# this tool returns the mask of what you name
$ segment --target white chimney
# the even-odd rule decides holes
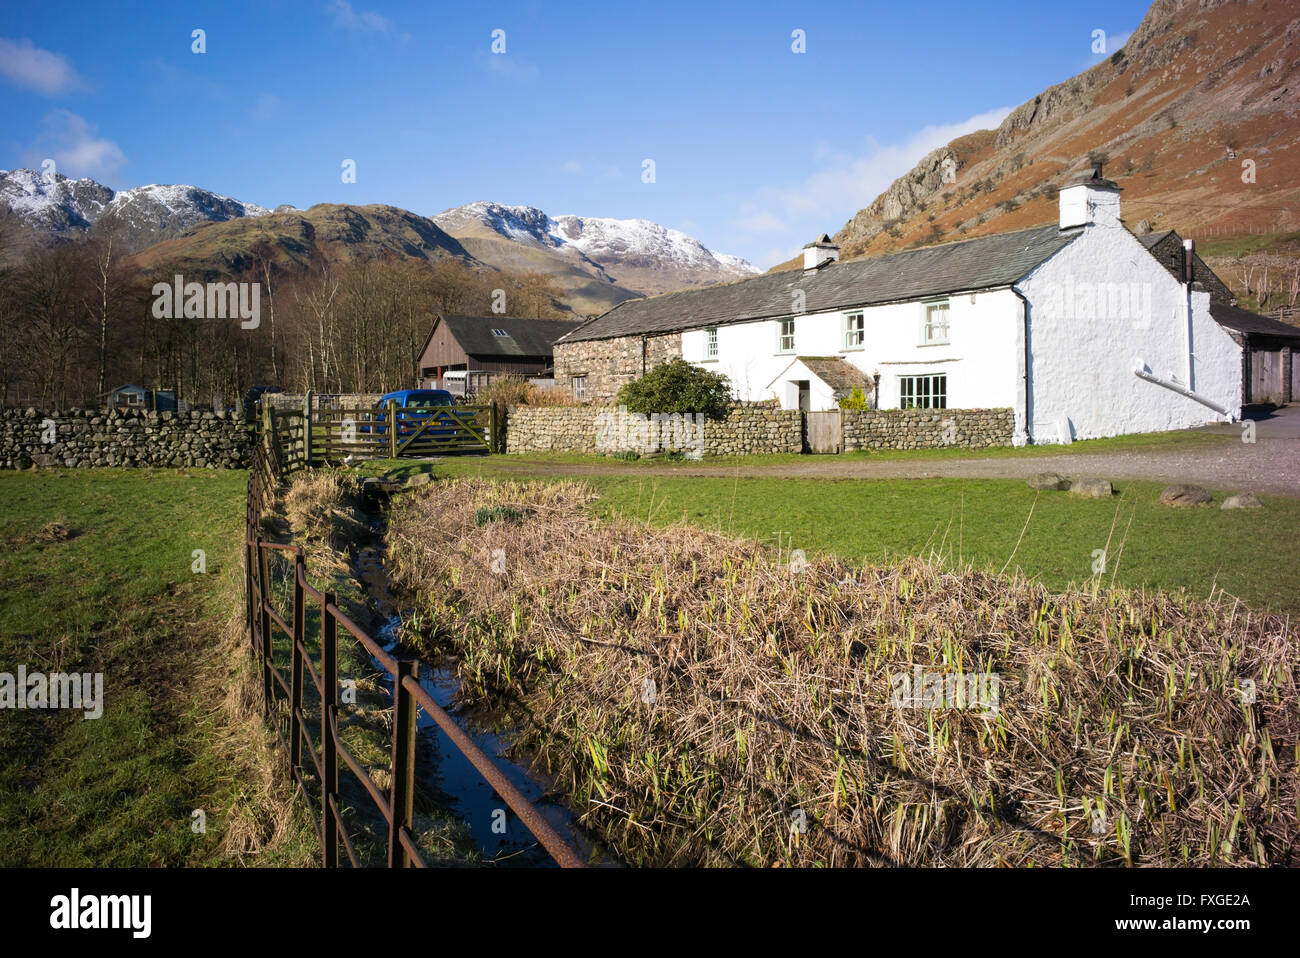
[[[804,270],[811,270],[819,268],[828,262],[837,260],[839,249],[830,239],[828,235],[823,234],[821,238],[803,247],[804,265]]]
[[[1060,190],[1059,198],[1060,214],[1060,226],[1062,230],[1083,226],[1122,227],[1120,216],[1120,186],[1102,177],[1102,163],[1094,163],[1090,173],[1080,175]]]

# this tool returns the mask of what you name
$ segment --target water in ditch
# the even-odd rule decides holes
[[[547,867],[556,863],[434,720],[420,709],[418,719],[419,747],[416,773],[424,777],[422,784],[441,799],[463,821],[484,860],[497,865]],[[460,687],[455,661],[445,654],[434,664],[421,660],[419,675],[422,686],[452,717],[553,826],[575,847],[580,855],[594,864],[612,865],[616,863],[582,831],[570,809],[553,797],[552,782],[529,765],[528,756],[506,756],[520,729],[508,707],[462,707],[458,702]],[[355,572],[365,587],[375,620],[382,623],[374,635],[387,651],[402,658],[415,655],[397,642],[403,617],[409,612],[393,594],[385,566],[381,514],[371,506],[367,514],[373,535],[355,551]],[[372,660],[391,693],[391,678]]]

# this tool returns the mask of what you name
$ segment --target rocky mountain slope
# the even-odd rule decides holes
[[[20,169],[0,172],[0,206],[9,208],[33,238],[70,236],[84,233],[106,216],[113,216],[120,222],[128,247],[137,250],[179,235],[199,224],[265,215],[268,210],[193,186],[152,184],[118,192],[89,178],[73,180],[58,173],[51,176],[39,171]]]
[[[180,268],[187,273],[214,279],[239,273],[253,265],[258,256],[265,256],[277,269],[293,272],[307,267],[317,260],[336,263],[387,254],[430,261],[450,256],[475,265],[475,261],[459,242],[426,218],[396,207],[379,204],[362,206],[319,204],[305,211],[288,210],[213,222],[144,249],[134,259],[146,269],[164,265]]]
[[[998,129],[971,133],[930,153],[834,235],[844,257],[896,250],[1052,222],[1057,216],[1056,193],[1060,184],[1095,158],[1105,160],[1105,174],[1123,187],[1124,218],[1133,230],[1172,228],[1193,239],[1280,234],[1300,229],[1300,7],[1275,0],[1156,0],[1124,47],[1102,63],[1033,97],[1007,116]]]
[[[126,246],[145,268],[167,263],[213,278],[247,269],[259,251],[281,269],[298,269],[319,258],[335,263],[383,253],[427,259],[451,256],[488,268],[540,272],[552,278],[576,314],[597,314],[627,299],[740,278],[759,272],[741,258],[712,252],[690,236],[649,221],[566,216],[552,218],[536,208],[482,202],[455,208],[431,218],[387,205],[354,206],[321,204],[304,211],[281,205],[273,211],[189,185],[151,185],[117,192],[97,182],[22,169],[0,172],[0,214],[16,220],[23,239],[40,244],[84,235],[110,216],[118,223]]]
[[[617,219],[566,215],[553,217],[534,207],[478,202],[445,211],[432,219],[479,260],[503,268],[536,270],[554,275],[566,288],[572,288],[588,301],[586,312],[600,311],[639,294],[649,295],[729,281],[760,272],[741,258],[713,252],[685,233],[642,219]]]

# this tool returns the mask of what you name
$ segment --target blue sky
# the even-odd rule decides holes
[[[61,174],[92,177],[118,189],[150,183],[191,183],[259,205],[387,202],[428,216],[463,203],[487,199],[588,216],[641,217],[684,230],[711,247],[770,267],[822,232],[833,232],[929,150],[968,130],[995,126],[1009,109],[1105,57],[1092,52],[1095,30],[1105,31],[1109,56],[1142,20],[1145,2],[1101,0],[1085,5],[1035,2],[817,3],[584,3],[450,4],[347,0],[183,3],[141,0],[127,4],[21,3],[0,10],[0,168],[34,167],[53,157]],[[343,161],[356,161],[356,182],[342,182]],[[206,53],[192,52],[195,29],[205,30]],[[804,30],[806,53],[794,53],[793,31]],[[504,31],[505,53],[492,53],[495,30]],[[654,183],[642,182],[646,159],[654,160]]]

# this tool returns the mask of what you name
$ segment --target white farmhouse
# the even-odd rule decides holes
[[[1060,223],[843,263],[827,236],[805,248],[803,269],[764,274],[746,281],[625,302],[563,337],[555,346],[556,378],[590,399],[609,401],[620,385],[674,355],[727,375],[740,401],[777,400],[784,409],[834,409],[838,398],[856,387],[873,396],[877,407],[1009,408],[1015,411],[1017,445],[1183,428],[1238,418],[1242,405],[1243,348],[1210,313],[1210,295],[1191,273],[1202,266],[1189,249],[1179,277],[1120,222],[1120,187],[1102,177],[1099,165],[1060,190]]]

